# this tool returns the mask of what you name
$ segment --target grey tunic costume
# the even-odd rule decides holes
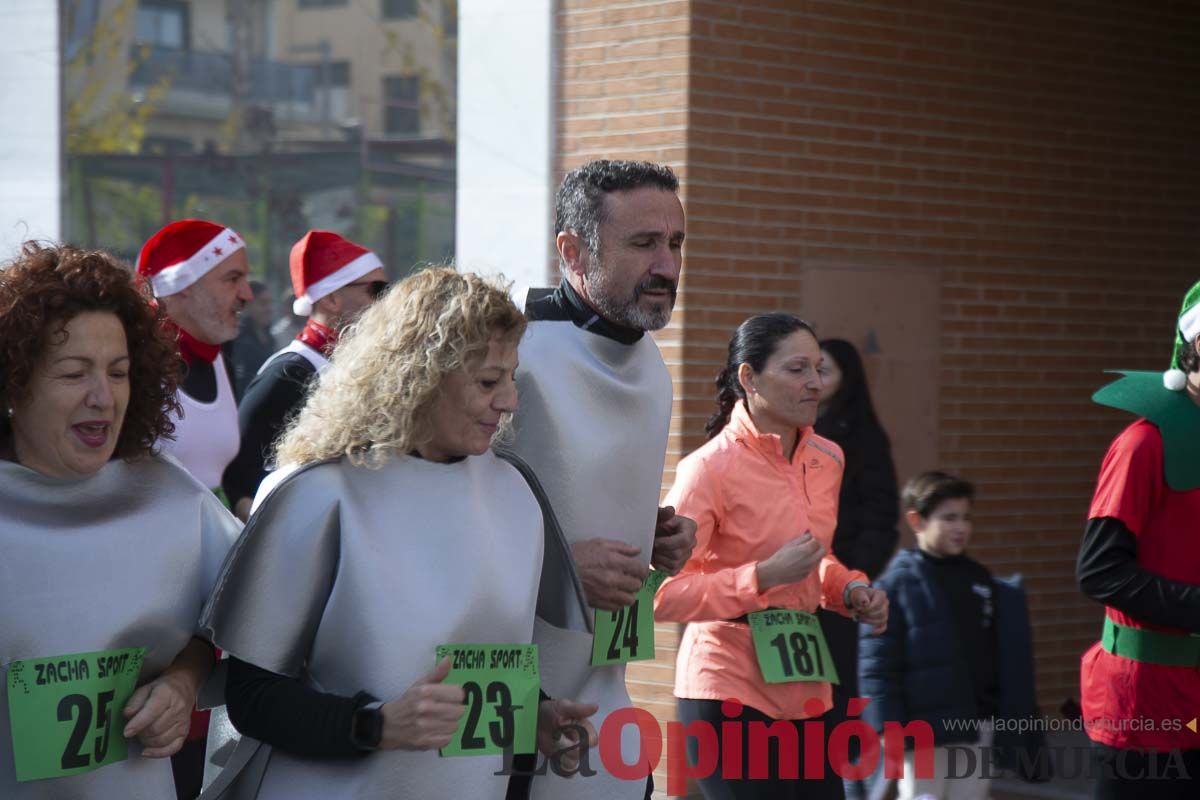
[[[15,660],[127,647],[143,647],[148,650],[139,681],[144,684],[162,672],[194,636],[201,608],[214,583],[221,563],[241,527],[215,497],[170,457],[157,456],[131,462],[114,461],[83,480],[65,481],[47,477],[13,462],[0,461],[0,604],[5,610],[0,627],[0,661],[5,669]],[[130,742],[128,759],[82,775],[23,783],[16,783],[6,691],[0,691],[0,797],[10,800],[162,800],[175,797],[170,759],[144,759],[136,742]]]
[[[649,334],[628,345],[580,328],[569,320],[531,320],[523,342],[517,380],[520,398],[514,451],[532,467],[545,489],[569,544],[598,537],[619,540],[640,547],[642,562],[650,562],[671,413],[672,381],[656,344]],[[598,731],[609,712],[632,705],[624,686],[625,665],[591,667],[591,620],[581,618],[578,607],[569,607],[564,626],[550,624],[542,613],[533,634],[539,650],[544,689],[550,696],[600,704],[600,710],[592,719]],[[642,800],[645,782],[620,781],[606,772],[598,757],[589,762],[598,775],[567,780],[550,773],[533,779],[533,798],[595,798],[599,800]],[[625,763],[637,763],[640,746],[636,725],[622,729],[622,752]]]
[[[384,700],[395,699],[435,666],[435,646],[447,643],[530,643],[543,553],[543,516],[531,489],[517,470],[490,452],[455,463],[438,463],[407,456],[396,457],[378,470],[356,467],[343,460],[316,463],[280,478],[262,502],[227,562],[203,619],[216,644],[240,659],[277,673],[299,678],[318,690],[349,696],[364,690]],[[507,785],[500,757],[440,758],[436,752],[379,751],[361,760],[306,759],[273,749],[255,795],[264,800],[307,798],[423,798],[504,798]],[[228,796],[256,796],[239,785]]]

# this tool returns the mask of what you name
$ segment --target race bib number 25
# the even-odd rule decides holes
[[[7,671],[7,693],[17,780],[21,782],[80,774],[125,759],[127,755],[127,741],[121,733],[125,723],[121,712],[136,688],[145,653],[145,648],[126,648],[10,662]]]

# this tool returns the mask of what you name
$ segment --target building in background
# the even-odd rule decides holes
[[[1200,47],[1200,16],[1188,4],[1154,7],[1128,0],[1086,5],[982,0],[739,0],[460,0],[456,10],[441,0],[271,0],[170,2],[31,0],[0,9],[11,43],[0,64],[25,77],[0,92],[8,123],[0,123],[0,227],[11,243],[14,229],[109,247],[129,256],[166,217],[204,213],[246,234],[257,270],[279,279],[288,247],[309,226],[333,228],[369,245],[396,267],[451,254],[473,269],[502,270],[526,286],[555,280],[550,244],[553,190],[564,171],[594,156],[649,158],[677,168],[689,222],[684,277],[673,325],[656,335],[676,382],[667,485],[678,457],[699,445],[728,335],[749,314],[778,309],[798,312],[863,349],[881,418],[891,434],[902,474],[940,465],[979,485],[974,553],[998,573],[1023,572],[1033,611],[1040,700],[1047,713],[1078,692],[1078,657],[1098,635],[1102,612],[1076,590],[1072,566],[1100,458],[1125,419],[1088,401],[1107,368],[1163,369],[1160,341],[1200,268]],[[663,721],[673,718],[674,625],[659,627],[659,660],[630,669],[631,695]],[[61,223],[47,210],[61,185]],[[47,102],[61,84],[63,117]],[[44,144],[63,142],[61,160]]]
[[[67,239],[105,246],[131,257],[145,237],[168,219],[194,215],[219,219],[245,233],[256,273],[277,289],[285,284],[287,248],[309,228],[334,229],[378,251],[397,278],[418,262],[444,260],[453,253],[456,61],[456,14],[454,0],[63,0],[65,166],[64,228]]]

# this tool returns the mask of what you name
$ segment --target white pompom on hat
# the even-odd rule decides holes
[[[1171,391],[1181,391],[1187,386],[1187,376],[1182,367],[1181,356],[1186,348],[1194,346],[1194,342],[1200,334],[1200,282],[1196,282],[1185,296],[1179,316],[1176,331],[1176,340],[1170,369],[1164,372],[1163,377],[1164,387]]]

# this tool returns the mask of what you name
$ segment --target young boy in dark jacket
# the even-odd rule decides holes
[[[891,615],[884,635],[860,637],[859,672],[861,695],[871,701],[862,715],[880,732],[888,720],[903,724],[921,719],[932,727],[935,747],[933,775],[915,776],[913,753],[906,753],[904,776],[898,784],[900,800],[927,795],[948,800],[986,798],[996,768],[985,764],[993,749],[993,719],[1026,720],[1035,714],[1030,627],[1021,589],[993,578],[987,569],[964,553],[972,533],[971,508],[975,490],[969,482],[941,472],[926,472],[908,481],[901,494],[906,520],[916,535],[919,548],[900,551],[875,583],[890,597]],[[1039,744],[1023,730],[1024,742],[999,732],[995,744],[1004,761],[1016,761],[1014,747],[1026,747],[1023,767],[1034,764]]]

